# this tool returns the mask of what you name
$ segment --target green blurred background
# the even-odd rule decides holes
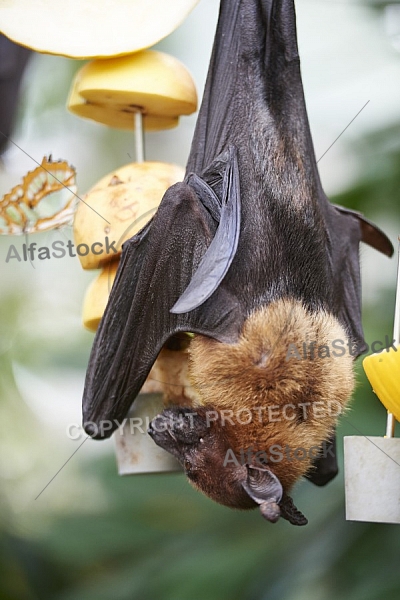
[[[295,490],[296,503],[310,519],[307,528],[296,528],[283,521],[273,526],[263,521],[258,511],[242,513],[218,506],[192,489],[181,474],[117,477],[112,441],[98,442],[68,439],[67,425],[80,422],[80,403],[85,370],[93,336],[81,326],[81,307],[84,291],[95,274],[83,272],[77,259],[67,258],[31,263],[4,260],[11,242],[21,248],[23,238],[0,238],[1,289],[0,388],[0,600],[190,600],[397,600],[400,596],[400,531],[398,526],[345,522],[343,470],[328,488],[319,489],[304,481]],[[384,228],[394,243],[400,230],[400,3],[297,0],[300,51],[305,91],[317,157],[321,156],[368,100],[368,106],[320,162],[322,182],[332,201],[357,209]],[[14,140],[39,162],[46,153],[69,161],[77,167],[80,194],[106,173],[134,159],[134,143],[130,133],[113,131],[67,114],[65,103],[72,76],[81,63],[63,58],[34,55],[24,79]],[[365,247],[361,248],[363,285],[363,318],[367,342],[392,333],[396,263]],[[184,24],[157,47],[180,58],[191,70],[201,96],[219,7],[216,0],[202,0]],[[341,460],[343,435],[384,435],[385,410],[373,394],[358,363],[358,384],[351,412],[342,420],[339,430]],[[182,119],[178,129],[146,136],[147,158],[185,165],[196,116]],[[0,167],[0,194],[7,191],[36,165],[16,147],[10,146]],[[73,239],[70,227],[34,237],[39,245],[48,245],[56,239]],[[75,454],[45,490],[41,491],[76,450]]]

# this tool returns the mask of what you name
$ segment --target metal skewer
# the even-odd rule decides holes
[[[400,346],[400,238],[399,236],[398,261],[397,281],[396,296],[395,307],[394,326],[393,334],[394,342],[394,346]],[[388,411],[387,417],[386,436],[388,438],[393,438],[395,433],[395,421],[396,423],[395,416]]]
[[[134,115],[135,140],[136,162],[140,163],[145,161],[144,140],[143,115],[140,110],[135,110]]]

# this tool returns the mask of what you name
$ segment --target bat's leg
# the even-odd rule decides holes
[[[306,475],[306,478],[317,486],[323,486],[330,482],[338,474],[338,467],[336,451],[336,434],[333,434],[330,439],[324,443],[322,455],[316,459],[313,466],[313,470]]]

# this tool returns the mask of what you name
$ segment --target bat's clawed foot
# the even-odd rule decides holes
[[[281,517],[288,521],[292,524],[298,526],[306,525],[308,521],[301,511],[295,506],[292,499],[288,496],[284,494],[280,504],[273,501],[262,502],[259,507],[263,517],[270,522],[274,523],[278,521],[280,517]]]
[[[304,515],[295,505],[292,498],[285,493],[284,492],[280,504],[281,516],[292,524],[298,526],[303,526],[308,524],[308,519]]]

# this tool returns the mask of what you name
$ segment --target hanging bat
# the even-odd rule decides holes
[[[178,458],[192,484],[218,503],[240,509],[259,507],[264,517],[273,523],[281,516],[298,526],[308,522],[287,493],[302,475],[321,486],[337,473],[334,430],[339,410],[344,408],[353,390],[352,359],[366,348],[361,324],[359,246],[362,240],[390,257],[394,249],[384,234],[358,213],[330,204],[321,187],[307,116],[300,72],[293,0],[222,0],[211,61],[184,181],[168,189],[153,219],[124,245],[120,267],[92,349],[84,390],[83,415],[86,432],[94,437],[108,436],[113,429],[101,430],[103,420],[114,421],[113,430],[125,416],[162,348],[184,332],[195,334],[188,348],[192,403],[183,397],[180,405],[168,408],[151,422],[149,433],[156,443]]]
[[[24,70],[31,52],[30,50],[16,44],[1,34],[0,35],[0,133],[0,155],[4,152],[13,123],[17,105],[17,100],[21,81]]]

